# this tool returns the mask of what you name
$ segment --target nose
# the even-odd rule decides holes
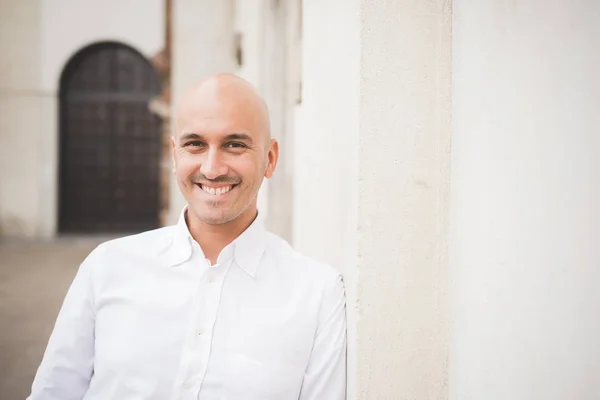
[[[201,164],[200,171],[206,178],[211,180],[223,175],[227,174],[228,170],[227,166],[222,162],[219,152],[215,149],[211,149],[205,153],[205,157]]]

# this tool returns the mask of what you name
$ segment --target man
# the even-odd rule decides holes
[[[286,242],[265,230],[257,214],[257,195],[263,179],[272,177],[278,160],[278,143],[271,138],[268,111],[264,102],[249,83],[233,75],[220,74],[203,80],[190,89],[181,101],[176,115],[174,136],[172,142],[175,174],[180,189],[188,204],[176,225],[104,243],[92,252],[81,265],[66,297],[32,388],[31,400],[227,399],[232,400],[340,400],[345,398],[346,330],[344,287],[340,275],[331,268],[299,255]]]

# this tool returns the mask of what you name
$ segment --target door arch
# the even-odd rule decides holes
[[[86,47],[74,55],[66,65],[61,76],[59,99],[60,141],[59,172],[59,233],[94,233],[137,232],[157,227],[159,223],[160,196],[161,124],[160,118],[149,111],[148,103],[162,91],[159,77],[151,65],[140,53],[125,45],[113,42],[103,42]]]

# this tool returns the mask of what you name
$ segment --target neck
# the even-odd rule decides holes
[[[209,224],[202,221],[195,214],[188,209],[186,213],[186,220],[191,236],[200,246],[206,258],[214,265],[221,251],[243,233],[252,223],[257,216],[257,211],[256,207],[251,207],[234,220],[223,224]]]

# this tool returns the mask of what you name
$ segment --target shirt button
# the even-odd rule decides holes
[[[193,386],[193,382],[190,380],[186,381],[183,385],[183,388],[187,390],[191,389]]]
[[[197,331],[197,335],[200,336],[204,334],[204,330],[200,329]]]
[[[215,281],[215,277],[211,275],[207,278],[208,283],[214,283]]]

